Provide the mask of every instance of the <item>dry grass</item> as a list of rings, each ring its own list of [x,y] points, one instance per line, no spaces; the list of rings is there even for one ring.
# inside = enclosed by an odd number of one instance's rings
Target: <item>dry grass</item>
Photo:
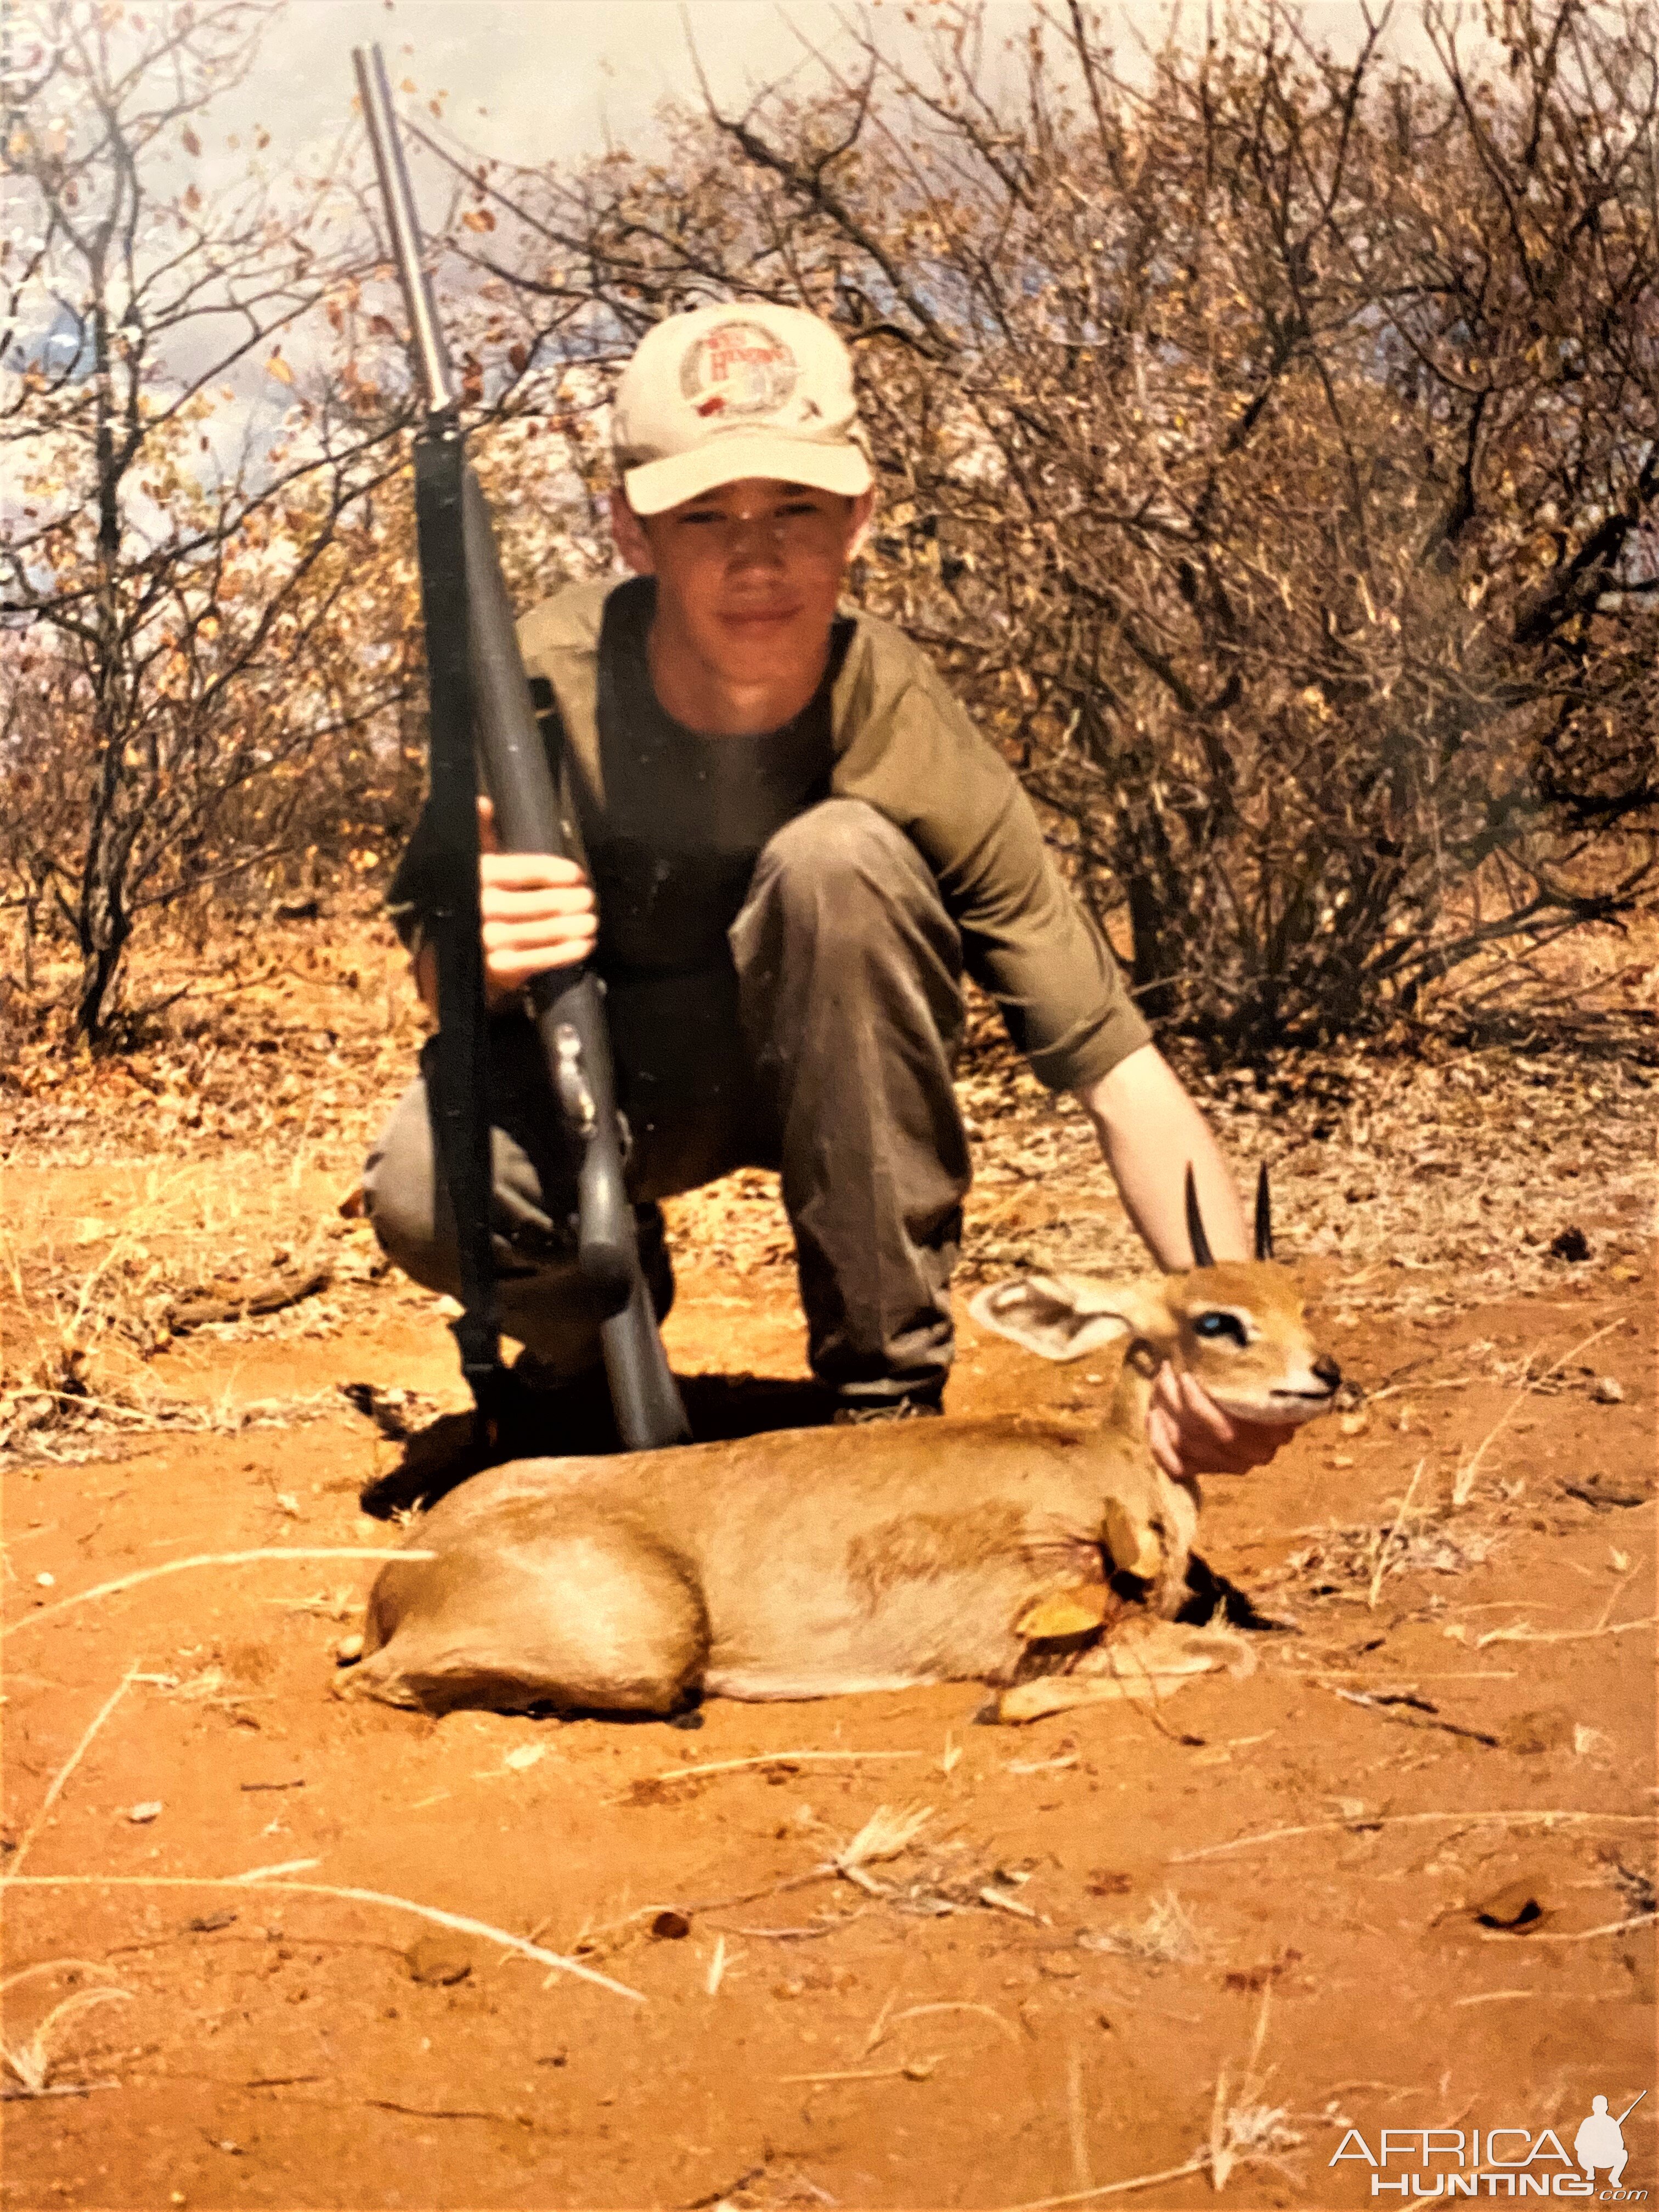
[[[933,1814],[932,1808],[915,1808],[898,1812],[880,1805],[830,1863],[835,1871],[845,1873],[862,1865],[891,1860],[908,1848]]]
[[[1144,1921],[1137,1928],[1125,1924],[1079,1938],[1083,1948],[1145,1963],[1192,1963],[1202,1956],[1203,1948],[1197,1927],[1173,1891],[1152,1900]]]
[[[52,2094],[77,2094],[93,2087],[114,2087],[114,2083],[87,2084],[52,2084],[50,2077],[58,2057],[52,2047],[54,2035],[60,2024],[75,2014],[105,2002],[131,2001],[131,1992],[116,1988],[101,1987],[75,1992],[52,2007],[24,2043],[0,2045],[0,2057],[17,2086],[10,2094],[36,2098]]]

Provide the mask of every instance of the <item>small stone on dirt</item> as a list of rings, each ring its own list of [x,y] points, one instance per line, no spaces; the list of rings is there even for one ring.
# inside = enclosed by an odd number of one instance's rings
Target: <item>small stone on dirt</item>
[[[1048,1978],[1067,1979],[1078,1978],[1082,1971],[1079,1962],[1068,1954],[1062,1952],[1049,1952],[1040,1954],[1038,1960],[1039,1972]]]
[[[1548,1249],[1552,1256],[1570,1263],[1583,1263],[1590,1258],[1590,1246],[1583,1231],[1577,1224],[1569,1224],[1562,1228],[1552,1239]]]
[[[468,1947],[454,1936],[434,1933],[418,1938],[404,1954],[411,1980],[427,1986],[451,1986],[466,1979],[472,1971],[473,1960]]]
[[[356,1632],[341,1638],[335,1647],[335,1658],[337,1665],[343,1667],[356,1664],[363,1656],[364,1639],[362,1633]]]
[[[155,1820],[163,1810],[162,1801],[149,1801],[134,1805],[130,1808],[127,1817],[131,1823],[137,1825],[146,1825]]]
[[[1625,1394],[1622,1385],[1613,1376],[1605,1375],[1596,1377],[1589,1394],[1597,1403],[1615,1404],[1624,1401]]]
[[[651,1923],[651,1935],[658,1940],[680,1940],[690,1935],[690,1921],[683,1914],[674,1910],[664,1910],[656,1914]]]
[[[1131,1878],[1127,1873],[1101,1868],[1091,1869],[1085,1886],[1090,1894],[1097,1896],[1127,1894],[1132,1886]]]

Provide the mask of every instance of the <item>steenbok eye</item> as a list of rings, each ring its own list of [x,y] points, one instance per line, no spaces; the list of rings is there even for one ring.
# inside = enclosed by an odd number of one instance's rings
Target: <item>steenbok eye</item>
[[[1211,1310],[1198,1316],[1193,1324],[1194,1334],[1201,1339],[1212,1340],[1227,1339],[1243,1349],[1249,1340],[1243,1324],[1234,1314]]]

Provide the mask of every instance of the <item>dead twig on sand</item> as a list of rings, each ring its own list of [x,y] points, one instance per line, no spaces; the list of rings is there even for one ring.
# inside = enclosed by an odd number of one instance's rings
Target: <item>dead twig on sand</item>
[[[1326,1684],[1316,1684],[1345,1702],[1380,1713],[1384,1718],[1400,1724],[1438,1730],[1494,1748],[1501,1740],[1492,1733],[1439,1718],[1437,1708],[1428,1700],[1407,1692],[1363,1693]]]
[[[1018,2045],[1020,2039],[1018,2033],[1004,2016],[988,2005],[963,2001],[937,2002],[909,2007],[896,2014],[890,2013],[890,1999],[888,2007],[884,2007],[859,2055],[867,2057],[876,2050],[890,2032],[902,2021],[920,2017],[958,2012],[979,2014],[991,2020],[1006,2036]]]
[[[1136,2191],[1203,2172],[1210,2165],[1208,2150],[1175,2167],[1005,2208],[1003,2212],[1057,2212],[1059,2208],[1094,2202],[1109,2196]]]
[[[1606,1923],[1584,1930],[1541,1934],[1528,1930],[1523,1937],[1528,1948],[1541,1943],[1571,1943],[1626,1933],[1636,1929],[1653,1925],[1659,1915],[1649,1911],[1611,1923]],[[1483,1931],[1482,1940],[1514,1942],[1514,1932],[1506,1929]]]
[[[258,1869],[249,1874],[228,1877],[92,1875],[49,1876],[0,1875],[0,1891],[23,1888],[214,1888],[246,1891],[258,1889],[289,1895],[316,1895],[404,1911],[456,1933],[475,1936],[636,2002],[647,2002],[644,1994],[562,1954],[556,1954],[491,1923],[373,1889],[279,1878]]]
[[[1622,1315],[1572,1346],[1541,1374],[1531,1379],[1507,1407],[1467,1462],[1455,1474],[1453,1486],[1453,1502],[1460,1505],[1466,1503],[1472,1492],[1475,1476],[1480,1462],[1490,1445],[1533,1393],[1579,1353],[1625,1324]]]
[[[331,1268],[320,1265],[291,1279],[275,1277],[240,1292],[203,1288],[172,1299],[163,1313],[167,1325],[176,1335],[203,1326],[262,1316],[284,1310],[325,1290],[333,1279]]]
[[[899,2066],[878,2069],[851,2069],[810,2073],[775,2077],[781,2084],[823,2084],[903,2078],[915,2081],[929,2079],[940,2062],[936,2057],[927,2060],[910,2062]]]
[[[244,1552],[194,1555],[138,1571],[72,1595],[0,1627],[0,1639],[44,1623],[83,1604],[118,1594],[144,1583],[186,1570],[207,1566],[236,1566],[260,1561],[292,1559],[348,1559],[374,1562],[423,1560],[437,1557],[432,1550],[354,1547],[288,1547],[259,1548]]]
[[[1589,1639],[1606,1635],[1615,1635],[1632,1630],[1659,1626],[1659,1617],[1649,1616],[1623,1623],[1598,1625],[1593,1627],[1576,1630],[1534,1631],[1525,1622],[1486,1632],[1476,1639],[1475,1649],[1484,1648],[1486,1644],[1501,1641],[1544,1643]]]
[[[1437,1811],[1403,1814],[1354,1817],[1277,1828],[1171,1855],[1167,1863],[1190,1863],[1289,1838],[1340,1832],[1365,1832],[1392,1827],[1446,1822],[1466,1825],[1609,1822],[1650,1827],[1651,1814],[1556,1809],[1517,1811]]]
[[[860,1751],[792,1750],[664,1770],[648,1778],[665,1785],[678,1780],[738,1771],[811,1761],[860,1761],[915,1759],[924,1755],[915,1751]]]
[[[1427,1460],[1420,1457],[1391,1528],[1379,1549],[1367,1599],[1368,1607],[1372,1610],[1376,1608],[1387,1568],[1391,1548],[1399,1536]]]
[[[88,1747],[138,1674],[131,1667],[96,1714],[66,1761],[53,1778],[34,1817],[20,1840],[7,1871],[14,1876],[19,1870],[60,1793]]]

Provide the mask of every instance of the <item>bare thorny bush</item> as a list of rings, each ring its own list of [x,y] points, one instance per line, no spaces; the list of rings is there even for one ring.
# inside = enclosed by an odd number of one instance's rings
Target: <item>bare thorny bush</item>
[[[853,342],[881,489],[858,592],[932,650],[1025,777],[1083,896],[1128,945],[1141,1003],[1235,1055],[1412,1014],[1454,969],[1503,1007],[1501,954],[1631,910],[1652,883],[1659,623],[1659,232],[1653,18],[1619,0],[1515,0],[1481,27],[1428,3],[1416,66],[1390,58],[1379,26],[1343,57],[1313,45],[1276,0],[1244,0],[1208,37],[1117,59],[1082,0],[1030,8],[1023,38],[997,46],[980,0],[932,0],[901,41],[846,23],[810,94],[775,88],[739,114],[670,112],[656,155],[509,173],[418,118],[428,216],[448,179],[441,288],[485,482],[500,483],[504,562],[520,604],[603,562],[604,404],[631,345],[661,315],[711,297],[805,302]],[[247,69],[267,9],[234,0],[143,23],[117,6],[48,0],[44,40],[13,53],[11,156],[34,210],[7,264],[12,337],[1,428],[28,483],[3,549],[10,623],[0,903],[21,920],[27,991],[42,941],[77,1027],[119,1039],[125,951],[144,919],[172,909],[219,941],[264,902],[390,860],[417,795],[419,620],[404,461],[412,410],[391,272],[365,240],[362,149],[290,190],[204,199],[190,179],[206,105]],[[228,445],[215,397],[256,366],[283,398],[278,433]],[[49,276],[70,319],[44,338],[26,303]]]
[[[1223,1050],[1326,1036],[1417,1007],[1431,984],[1481,951],[1626,913],[1652,884],[1659,483],[1659,213],[1655,164],[1659,33],[1644,9],[1515,0],[1480,33],[1430,0],[1424,68],[1388,58],[1378,24],[1346,59],[1313,46],[1274,0],[1246,0],[1199,46],[1174,42],[1121,70],[1089,10],[1032,9],[1024,40],[996,51],[980,0],[938,0],[901,56],[867,26],[853,34],[856,75],[823,55],[818,93],[765,92],[742,114],[678,115],[659,161],[617,155],[572,176],[468,163],[478,204],[453,239],[477,280],[562,322],[532,365],[526,398],[559,419],[578,466],[593,459],[592,416],[640,331],[674,308],[729,295],[804,303],[832,317],[854,345],[882,500],[861,594],[933,650],[1022,770],[1097,912],[1126,904],[1135,986],[1149,1011],[1198,1024]]]
[[[373,760],[369,733],[407,694],[410,666],[400,620],[375,617],[375,572],[398,581],[374,494],[403,465],[397,414],[362,404],[344,359],[329,363],[313,404],[285,406],[313,325],[350,281],[351,252],[333,168],[284,185],[258,157],[271,134],[254,131],[246,175],[232,189],[200,184],[208,111],[249,76],[270,9],[250,0],[140,13],[99,0],[47,0],[16,15],[3,60],[14,228],[0,257],[0,441],[15,495],[0,543],[6,709],[0,751],[7,802],[0,843],[0,900],[16,915],[24,992],[41,990],[36,956],[71,955],[65,997],[75,1028],[94,1038],[118,1030],[127,947],[148,918],[282,883],[318,841],[372,807],[401,758]],[[335,804],[319,807],[319,772]]]

